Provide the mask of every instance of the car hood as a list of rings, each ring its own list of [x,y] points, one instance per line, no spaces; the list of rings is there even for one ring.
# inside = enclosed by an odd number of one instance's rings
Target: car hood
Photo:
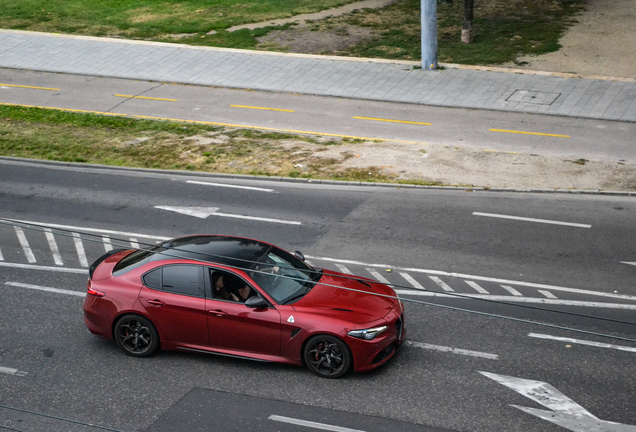
[[[341,319],[360,324],[375,321],[384,317],[399,304],[397,299],[383,296],[397,297],[395,292],[388,286],[369,279],[326,270],[320,280],[308,294],[292,305],[295,309],[306,308],[316,311],[321,309],[330,315],[336,315]]]

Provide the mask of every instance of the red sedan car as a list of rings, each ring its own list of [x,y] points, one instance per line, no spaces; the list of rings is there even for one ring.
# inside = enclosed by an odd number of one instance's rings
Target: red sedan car
[[[316,376],[336,378],[351,370],[364,371],[373,369],[387,362],[400,346],[405,333],[403,307],[392,288],[373,280],[310,267],[300,253],[291,254],[271,244],[246,238],[210,235],[198,235],[174,239],[143,250],[115,250],[101,257],[91,266],[84,306],[84,319],[91,333],[115,341],[126,354],[139,357],[148,356],[158,349],[200,352],[307,366]]]

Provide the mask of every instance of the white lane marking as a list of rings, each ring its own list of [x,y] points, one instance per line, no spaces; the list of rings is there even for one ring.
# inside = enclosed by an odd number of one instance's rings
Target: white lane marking
[[[186,207],[164,206],[155,206],[155,208],[179,213],[203,219],[205,219],[210,216],[226,217],[267,222],[296,225],[301,225],[301,222],[269,218],[222,213],[216,211],[220,208],[214,207]]]
[[[102,238],[103,243],[105,250],[105,252],[109,252],[109,251],[113,250],[113,249],[110,237],[106,235],[103,235]]]
[[[60,294],[71,295],[80,297],[84,297],[87,295],[83,292],[80,292],[68,290],[54,288],[35,285],[27,284],[16,282],[5,282],[5,285],[22,288],[55,293]]]
[[[410,268],[398,266],[394,266],[387,264],[380,264],[368,263],[357,261],[305,255],[308,259],[319,260],[333,262],[343,263],[368,267],[387,268],[409,272],[432,274],[443,276],[453,277],[491,282],[499,284],[505,284],[537,288],[545,288],[554,291],[559,291],[621,299],[636,301],[636,296],[601,292],[595,291],[572,288],[543,284],[480,276],[426,269],[416,268]]]
[[[444,290],[448,292],[454,292],[454,290],[452,288],[439,278],[434,276],[430,276],[428,277],[432,280],[439,286]]]
[[[385,284],[390,285],[390,282],[385,278],[378,272],[375,270],[371,268],[366,268],[367,271],[379,282]]]
[[[411,284],[414,288],[422,290],[427,290],[423,286],[407,273],[401,272],[400,271],[400,275]]]
[[[529,333],[527,336],[540,339],[552,340],[571,343],[602,348],[614,349],[616,350],[636,353],[636,348],[618,345],[596,342],[576,339],[564,337],[560,337],[542,334],[533,333]]]
[[[348,274],[352,274],[352,273],[348,268],[343,265],[339,264],[335,264],[335,265],[339,270],[342,273]]]
[[[152,235],[135,233],[118,231],[83,227],[54,224],[39,222],[28,221],[18,220],[8,220],[25,224],[31,224],[35,225],[61,229],[88,232],[93,232],[105,234],[139,237],[158,240],[162,241],[169,240],[171,237],[156,236]]]
[[[448,352],[456,354],[477,357],[489,359],[494,360],[498,360],[499,356],[495,354],[481,352],[468,350],[449,347],[417,342],[405,341],[405,345],[424,349],[433,350],[443,352]]]
[[[631,265],[636,266],[636,262],[622,262],[620,263]]]
[[[55,267],[35,265],[24,264],[12,263],[0,262],[0,267],[19,268],[23,269],[36,270],[40,270],[57,272],[68,273],[74,273],[88,275],[87,269],[68,268],[62,267]]]
[[[0,261],[4,261],[4,257],[3,257],[1,249],[0,250]]]
[[[291,418],[282,416],[274,415],[270,415],[268,418],[269,420],[301,426],[317,429],[335,432],[365,432],[361,430],[342,427],[309,421]]]
[[[478,292],[482,294],[489,294],[489,292],[483,288],[473,281],[466,280],[465,282],[474,289]]]
[[[636,310],[636,304],[613,303],[566,300],[542,298],[535,298],[512,296],[486,295],[478,294],[459,294],[455,295],[426,291],[417,291],[406,289],[396,289],[395,292],[400,296],[416,296],[463,299],[483,299],[499,301],[505,301],[509,302],[542,304],[575,306],[627,310]]]
[[[60,254],[59,249],[54,237],[50,228],[45,228],[45,235],[49,244],[54,260],[55,264],[60,266],[64,265],[62,258]]]
[[[18,227],[19,226],[14,226],[17,236],[22,248],[29,263],[33,263],[37,262],[22,228]]]
[[[188,180],[187,183],[194,184],[209,186],[215,186],[220,187],[233,188],[258,191],[273,193],[277,193],[272,189],[261,188],[255,187],[251,187],[234,185],[218,183],[212,183],[197,181]]]
[[[21,371],[20,371],[16,369],[5,367],[0,366],[0,373],[17,376],[23,376],[27,375],[27,372]]]
[[[74,232],[72,233],[74,242],[80,264],[83,267],[88,267],[88,264],[83,244],[79,233]]]
[[[553,294],[550,292],[546,290],[538,290],[538,292],[545,296],[545,297],[553,299],[557,299],[557,297]]]
[[[137,239],[132,237],[128,240],[130,240],[130,243],[133,249],[140,249],[140,246]]]
[[[524,379],[484,372],[479,372],[485,376],[546,407],[551,411],[520,406],[511,404],[511,406],[530,414],[574,432],[636,432],[636,426],[617,423],[599,419],[581,406],[549,384],[544,382]]]
[[[557,225],[568,226],[583,228],[591,228],[591,225],[587,224],[584,224],[565,222],[548,220],[531,218],[506,215],[476,212],[473,212],[471,215],[478,216],[507,219],[523,221],[551,224]]]
[[[501,285],[502,287],[503,288],[511,294],[515,296],[522,296],[522,294],[520,292],[513,288],[509,286],[505,285]]]

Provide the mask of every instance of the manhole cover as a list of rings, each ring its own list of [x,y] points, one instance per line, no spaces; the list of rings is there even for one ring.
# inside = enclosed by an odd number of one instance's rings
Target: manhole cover
[[[530,103],[534,104],[549,105],[553,103],[562,93],[546,92],[533,91],[523,90],[516,90],[511,96],[507,98],[507,101],[514,102]]]

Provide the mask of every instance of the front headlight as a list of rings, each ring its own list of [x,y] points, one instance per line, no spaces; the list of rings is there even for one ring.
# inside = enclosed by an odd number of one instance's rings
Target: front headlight
[[[348,332],[348,335],[357,338],[367,340],[371,340],[384,331],[389,327],[385,325],[385,326],[378,327],[369,329],[359,330],[355,330]]]

